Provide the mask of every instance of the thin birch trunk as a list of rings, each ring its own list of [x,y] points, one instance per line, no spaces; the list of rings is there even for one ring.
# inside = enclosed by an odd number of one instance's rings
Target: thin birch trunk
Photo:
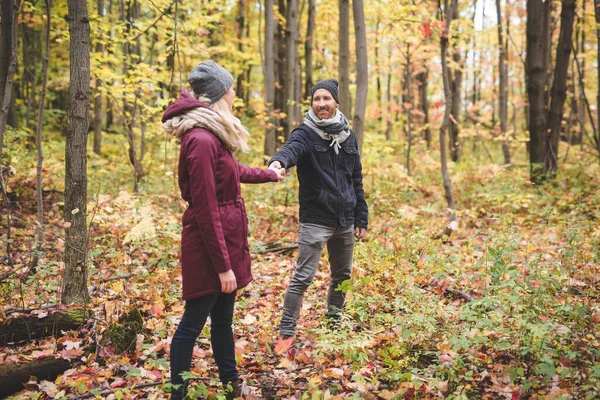
[[[453,10],[449,8],[448,0],[444,0],[445,17],[446,21],[441,39],[441,56],[442,72],[445,101],[445,108],[444,115],[439,135],[440,143],[441,169],[443,181],[443,185],[448,208],[448,219],[450,223],[445,230],[443,234],[450,235],[453,229],[452,222],[456,221],[455,204],[452,192],[452,188],[450,176],[448,171],[447,158],[446,133],[451,122],[450,119],[453,98],[450,79],[450,74],[447,61],[448,43],[448,30],[454,14]]]
[[[286,80],[285,91],[287,123],[288,129],[296,125],[296,107],[298,106],[296,100],[296,82],[298,70],[297,59],[297,41],[298,33],[297,29],[298,23],[298,0],[290,0],[287,6],[286,21],[286,69]]]
[[[366,109],[368,93],[368,64],[367,45],[365,21],[363,0],[353,0],[353,8],[355,31],[355,40],[357,63],[357,69],[356,73],[357,77],[356,100],[355,111],[353,119],[353,129],[356,136],[359,153],[362,154],[362,147],[364,135],[364,129]]]
[[[265,156],[271,156],[275,154],[275,122],[273,119],[273,115],[275,92],[274,55],[274,32],[276,23],[273,10],[274,4],[274,0],[265,0],[265,18],[264,63],[265,67],[264,74],[265,105],[267,116],[267,120],[264,129],[264,152]]]
[[[349,39],[349,0],[339,0],[339,58],[338,63],[339,87],[340,111],[349,118],[352,109],[349,85],[350,46]]]
[[[313,84],[313,52],[314,40],[315,22],[316,0],[309,0],[307,28],[307,35],[305,45],[305,84],[304,95],[306,99],[310,98]]]
[[[93,148],[94,153],[101,155],[102,130],[103,121],[102,96],[102,88],[103,84],[102,79],[96,78],[96,84],[94,100],[94,125]],[[102,20],[104,16],[104,0],[97,0],[98,15],[100,20]],[[104,47],[102,40],[98,40],[95,51],[99,54],[104,53]]]
[[[502,13],[501,0],[496,0],[496,4],[498,37],[499,59],[500,92],[499,101],[499,113],[501,130],[502,144],[502,149],[504,157],[504,164],[511,164],[510,142],[508,136],[508,111],[507,78],[508,78],[506,62],[506,45],[505,47],[502,19]]]
[[[411,62],[410,44],[407,43],[406,64],[405,75],[405,79],[407,83],[407,98],[408,102],[407,113],[407,144],[406,163],[407,175],[412,177],[412,172],[410,162],[413,137],[412,134],[412,116],[413,108],[412,93],[411,89],[412,85]]]
[[[14,0],[12,11],[12,19],[11,26],[12,30],[11,41],[10,60],[8,64],[7,73],[4,87],[4,91],[2,101],[2,106],[0,110],[0,157],[2,156],[4,135],[10,107],[14,81],[13,81],[17,60],[17,50],[18,42],[17,33],[19,9],[21,4],[21,0]]]
[[[33,255],[30,265],[30,269],[32,272],[36,269],[44,241],[44,217],[43,202],[42,179],[43,158],[42,137],[43,115],[48,73],[49,50],[50,40],[51,0],[45,0],[46,12],[46,28],[45,49],[43,62],[42,79],[42,84],[40,94],[36,134],[37,163],[36,168],[36,189],[37,211],[37,217],[36,236]]]

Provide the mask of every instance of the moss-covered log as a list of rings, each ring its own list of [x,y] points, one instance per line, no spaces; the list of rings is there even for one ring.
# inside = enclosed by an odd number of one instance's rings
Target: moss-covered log
[[[90,315],[90,311],[86,309],[74,309],[72,310],[63,310],[55,312],[50,311],[47,316],[40,318],[36,315],[30,316],[10,318],[0,323],[0,346],[5,346],[9,343],[35,339],[50,336],[59,336],[61,331],[76,330],[85,323]]]
[[[29,381],[30,377],[33,376],[39,381],[43,380],[54,381],[58,375],[70,368],[69,362],[63,359],[50,357],[34,360],[26,364],[17,364],[9,363],[0,365],[0,398],[5,398],[14,393],[24,389],[23,384]]]

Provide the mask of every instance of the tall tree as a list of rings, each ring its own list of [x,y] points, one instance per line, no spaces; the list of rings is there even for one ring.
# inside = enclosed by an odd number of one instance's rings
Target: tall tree
[[[307,31],[306,35],[305,48],[305,95],[304,93],[305,98],[309,98],[311,94],[311,90],[313,85],[313,54],[315,23],[316,0],[309,0],[308,10]]]
[[[556,52],[556,56],[554,77],[551,92],[551,99],[547,131],[550,131],[550,142],[547,148],[547,154],[545,159],[544,172],[549,178],[555,177],[558,169],[558,151],[564,107],[567,89],[567,82],[572,45],[573,24],[574,20],[576,0],[563,0],[562,3],[560,32],[558,46]]]
[[[50,47],[50,40],[51,0],[45,0],[46,18],[45,43],[45,47],[42,74],[42,84],[40,92],[36,133],[36,144],[37,154],[36,177],[37,220],[36,233],[36,238],[35,251],[31,263],[32,271],[36,268],[38,263],[39,257],[44,241],[44,225],[42,179],[43,156],[42,139],[42,131],[44,103],[48,73],[48,66]]]
[[[353,9],[355,32],[355,42],[357,62],[357,69],[356,73],[357,77],[356,100],[355,109],[353,120],[353,130],[356,136],[359,152],[362,152],[362,147],[364,132],[365,117],[368,93],[368,64],[367,45],[365,21],[363,0],[353,0]]]
[[[245,0],[238,0],[238,11],[237,20],[238,26],[237,39],[238,41],[237,48],[240,54],[242,54],[244,50],[243,42],[245,23],[246,23],[245,12]],[[237,77],[236,88],[235,90],[238,97],[243,99],[245,97],[244,88],[244,73],[239,73]]]
[[[527,44],[526,65],[528,102],[529,106],[529,127],[530,137],[529,146],[530,168],[530,179],[534,182],[542,182],[544,178],[543,174],[548,145],[545,87],[547,77],[548,61],[547,54],[549,45],[546,32],[548,32],[551,1],[537,0],[527,0],[527,24],[526,28]]]
[[[427,92],[428,88],[428,79],[429,71],[426,65],[423,70],[416,75],[416,79],[418,83],[419,99],[420,107],[423,114],[423,132],[424,138],[427,144],[428,150],[431,146],[432,135],[429,120],[429,115],[428,96]]]
[[[412,132],[413,99],[412,98],[412,74],[411,69],[412,65],[411,60],[411,56],[410,43],[406,43],[406,53],[405,57],[406,61],[405,68],[406,96],[404,103],[405,108],[407,112],[407,142],[406,163],[407,175],[412,177],[412,172],[410,162],[413,137]]]
[[[499,109],[502,140],[502,147],[504,158],[504,164],[511,164],[511,156],[508,136],[508,111],[507,80],[508,76],[506,62],[506,45],[504,41],[504,36],[502,20],[502,13],[501,0],[496,0],[497,21],[499,58],[499,67],[500,85],[499,89],[500,93],[499,100]]]
[[[275,57],[275,93],[274,104],[275,114],[279,114],[286,111],[286,91],[285,93],[286,83],[287,68],[286,35],[285,16],[286,4],[286,0],[278,0],[277,14],[275,17],[277,24],[275,32],[275,44],[276,48]],[[288,138],[289,132],[286,119],[278,118],[278,126],[282,128],[284,139]]]
[[[352,109],[351,100],[351,96],[349,86],[350,53],[349,32],[349,0],[339,0],[339,53],[338,62],[339,88],[340,110],[345,116],[349,117]]]
[[[94,125],[93,148],[94,153],[101,155],[101,146],[103,118],[102,101],[102,81],[100,78],[96,78],[95,92],[94,97]],[[98,16],[100,21],[102,21],[104,14],[104,0],[97,0]],[[104,51],[103,38],[97,41],[95,50],[97,54],[101,55]]]
[[[60,301],[64,304],[76,303],[81,304],[89,302],[89,296],[87,288],[87,230],[86,221],[87,207],[86,202],[87,194],[86,155],[87,135],[89,124],[90,84],[90,28],[87,5],[86,1],[74,0],[68,0],[68,14],[70,38],[70,79],[68,117],[66,137],[65,157],[66,161],[65,178],[65,193],[64,216],[68,226],[66,230],[65,267],[62,297]]]
[[[391,42],[388,46],[388,70],[387,74],[386,95],[387,108],[386,125],[386,129],[385,134],[386,140],[390,140],[392,135],[392,123],[393,107],[392,86],[392,53],[393,51]]]
[[[133,103],[128,100],[127,95],[123,96],[123,107],[122,114],[127,131],[129,161],[133,168],[134,176],[134,192],[139,193],[139,185],[144,174],[142,162],[144,155],[144,146],[145,144],[144,131],[142,130],[138,149],[136,129],[136,114],[139,108],[139,88],[135,89],[136,94]],[[139,37],[135,40],[126,40],[123,44],[123,74],[129,80],[132,66],[139,63],[141,53]],[[130,37],[135,22],[139,16],[139,5],[136,0],[130,1],[129,0],[127,10],[125,10],[125,0],[120,0],[121,21],[126,25],[126,35]]]
[[[461,151],[459,133],[460,135],[460,128],[459,123],[461,99],[462,81],[462,76],[461,55],[458,40],[455,40],[453,47],[453,58],[454,68],[452,68],[452,76],[451,81],[452,89],[451,91],[453,96],[451,106],[452,123],[450,125],[450,143],[451,157],[454,162],[458,161]],[[458,0],[452,0],[452,4],[451,8],[453,13],[452,17],[453,21],[458,19]],[[456,32],[455,38],[458,39],[458,32]]]
[[[597,79],[599,83],[600,83],[600,0],[594,0],[595,16],[596,26],[597,48]],[[598,127],[597,133],[594,137],[597,150],[600,156],[600,106],[596,106],[597,118],[597,122],[596,126]],[[599,84],[597,88],[597,95],[596,93],[597,100],[597,104],[600,105],[600,84]]]
[[[273,115],[275,95],[274,51],[274,38],[276,22],[273,10],[274,4],[274,0],[265,0],[265,26],[264,55],[264,99],[267,116],[267,120],[264,126],[264,155],[271,156],[275,154],[275,121],[273,121]]]
[[[23,7],[21,15],[25,23],[20,24],[21,36],[22,58],[22,78],[20,81],[20,86],[25,106],[25,122],[28,132],[27,148],[31,151],[34,147],[35,141],[35,121],[36,101],[38,77],[38,65],[40,54],[40,32],[37,26],[34,22],[36,18],[37,0],[31,2],[32,7]]]
[[[0,160],[2,155],[5,130],[7,122],[11,100],[13,85],[13,79],[16,67],[17,59],[17,35],[18,17],[21,0],[14,0],[10,2],[6,0],[2,2],[2,36],[0,39],[0,86],[1,101],[0,118]]]
[[[439,133],[440,147],[441,168],[444,190],[449,212],[448,213],[448,218],[451,223],[456,220],[455,205],[450,177],[447,164],[446,132],[450,124],[450,118],[453,98],[451,81],[447,58],[448,56],[448,40],[449,34],[448,30],[455,12],[454,7],[458,4],[453,0],[452,7],[449,7],[448,0],[444,0],[445,22],[442,35],[440,39],[441,43],[441,57],[442,73],[445,102],[445,109],[443,118]],[[453,230],[447,227],[444,233],[449,235]]]
[[[585,58],[582,56],[581,65],[581,75],[579,80],[578,78],[579,102],[579,109],[577,110],[579,126],[578,139],[580,144],[583,144],[583,137],[585,130],[586,119],[585,116],[585,104],[586,100],[585,93]],[[576,35],[580,40],[575,39],[578,47],[577,53],[585,51],[586,35],[585,28],[587,1],[583,0],[582,3],[582,15],[579,19],[578,28],[578,35]],[[574,59],[576,65],[577,63],[577,54],[574,54]]]
[[[380,27],[381,23],[380,8],[378,8],[377,19],[375,23],[375,32],[374,55],[374,66],[376,82],[376,101],[377,109],[380,113],[379,120],[381,121],[383,116],[382,109],[382,81],[381,77],[383,69],[379,58],[380,36]]]
[[[299,99],[296,98],[296,86],[299,81],[298,54],[297,41],[298,43],[298,0],[289,0],[287,5],[286,22],[286,68],[287,66],[285,91],[286,95],[286,105],[287,125],[289,130],[296,125],[297,109],[299,106]]]

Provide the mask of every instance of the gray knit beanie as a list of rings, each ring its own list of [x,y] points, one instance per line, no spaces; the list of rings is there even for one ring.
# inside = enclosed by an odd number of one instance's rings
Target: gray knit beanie
[[[318,82],[312,87],[311,96],[311,105],[312,103],[312,99],[316,90],[320,89],[325,89],[330,92],[335,101],[339,104],[340,103],[338,95],[338,81],[335,79],[329,79],[327,80],[322,80]]]
[[[191,86],[196,97],[203,96],[208,98],[213,103],[217,101],[223,97],[234,83],[233,75],[213,61],[205,61],[196,65],[188,77],[188,82]]]

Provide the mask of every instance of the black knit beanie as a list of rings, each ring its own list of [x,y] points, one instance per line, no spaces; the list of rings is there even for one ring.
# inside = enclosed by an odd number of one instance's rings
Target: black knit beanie
[[[312,87],[311,96],[311,103],[312,105],[312,100],[314,96],[315,91],[319,89],[324,89],[330,92],[335,101],[340,104],[338,93],[338,81],[335,79],[330,79],[326,80],[322,80],[318,82]]]
[[[217,101],[223,97],[234,83],[233,75],[213,61],[205,61],[196,65],[188,77],[188,82],[192,87],[195,96],[205,96],[213,103]]]

